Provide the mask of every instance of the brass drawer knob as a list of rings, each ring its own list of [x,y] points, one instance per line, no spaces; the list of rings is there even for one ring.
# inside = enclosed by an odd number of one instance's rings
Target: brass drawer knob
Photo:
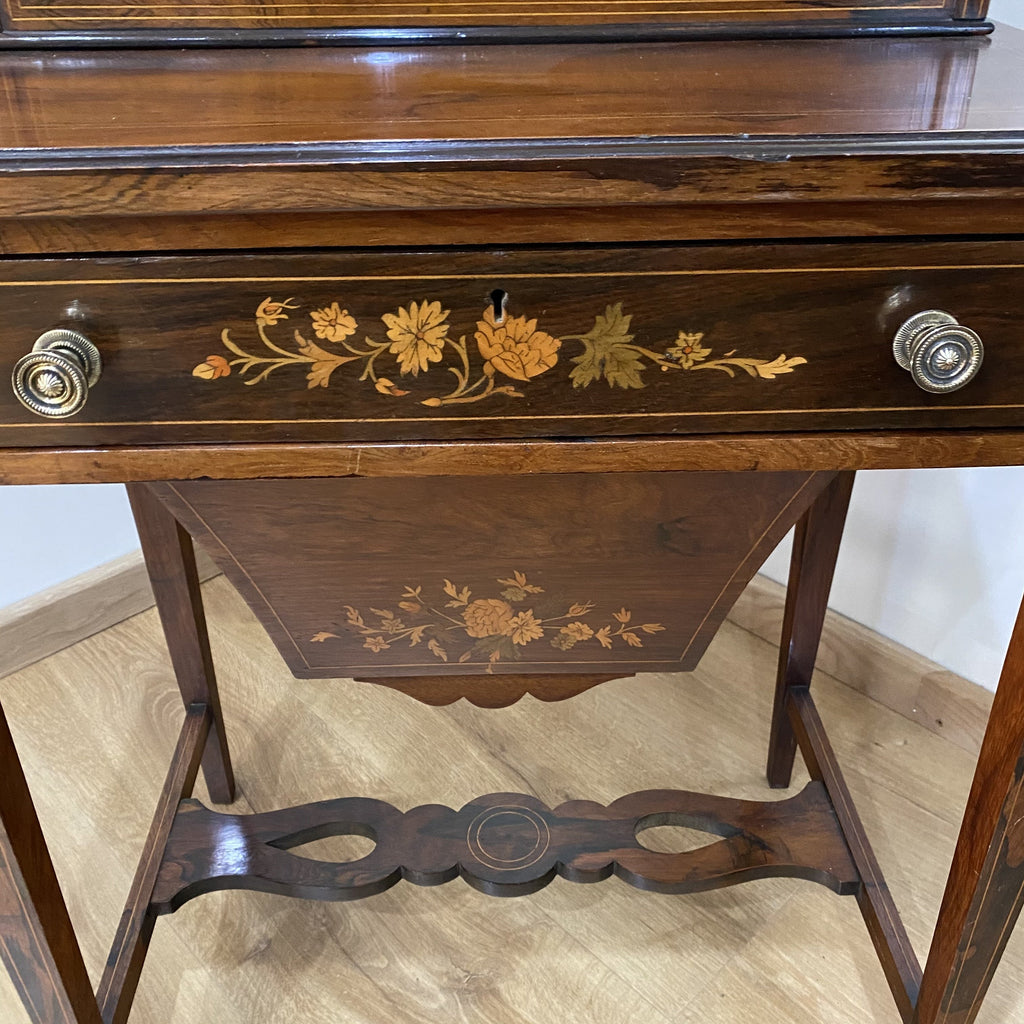
[[[981,366],[984,353],[982,341],[977,333],[963,326],[950,314],[939,310],[927,310],[909,317],[897,331],[893,341],[893,353],[898,364],[910,372],[916,384],[924,390],[935,393],[951,392],[963,387],[976,376]]]
[[[15,365],[12,376],[14,393],[21,403],[37,415],[62,419],[74,415],[84,407],[91,387],[100,379],[102,363],[99,351],[89,339],[79,332],[66,329],[57,329],[46,332],[37,339],[30,353],[22,357]]]

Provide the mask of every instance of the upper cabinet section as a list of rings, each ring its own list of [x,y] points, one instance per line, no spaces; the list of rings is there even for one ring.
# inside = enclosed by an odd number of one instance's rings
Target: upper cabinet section
[[[898,33],[983,33],[992,29],[984,20],[989,0],[599,0],[375,0],[330,0],[269,4],[246,0],[179,0],[139,4],[130,0],[0,0],[0,46],[153,45],[282,45],[321,42],[542,41],[597,39],[630,40],[675,38],[818,37]]]

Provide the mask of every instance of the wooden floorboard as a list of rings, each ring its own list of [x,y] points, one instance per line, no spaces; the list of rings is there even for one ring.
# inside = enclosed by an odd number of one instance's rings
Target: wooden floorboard
[[[670,897],[638,892],[614,879],[588,887],[558,881],[534,896],[511,900],[490,899],[458,881],[432,890],[405,884],[358,904],[310,904],[262,894],[226,893],[203,897],[158,922],[131,1024],[422,1024],[452,1021],[468,1024],[626,1024],[896,1024],[896,1012],[855,902],[803,881],[768,880],[697,896]],[[676,787],[754,799],[778,799],[762,780],[776,654],[770,642],[728,623],[695,674],[645,676],[608,683],[559,705],[526,698],[509,709],[428,708],[394,691],[355,682],[293,681],[259,626],[222,577],[203,588],[241,796],[233,809],[260,811],[338,795],[375,795],[404,808],[433,800],[453,806],[488,791],[519,790],[553,804],[576,796],[605,802],[639,788]],[[94,980],[98,980],[179,728],[183,711],[151,610],[0,680],[0,697],[6,707]],[[972,771],[973,757],[960,746],[819,672],[814,684],[817,702],[917,952],[924,956]],[[1007,1024],[1024,1018],[1024,939],[1012,940],[978,1024]],[[0,1021],[22,1024],[27,1020],[6,978],[0,978]],[[321,840],[320,855],[357,856],[366,839]]]

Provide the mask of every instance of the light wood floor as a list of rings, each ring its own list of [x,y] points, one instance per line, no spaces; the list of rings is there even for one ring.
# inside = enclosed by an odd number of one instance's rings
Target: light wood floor
[[[557,881],[531,898],[497,901],[456,882],[429,890],[402,883],[383,895],[353,904],[311,904],[268,895],[231,893],[203,897],[159,922],[132,1017],[133,1024],[406,1024],[430,1022],[648,1024],[895,1024],[897,1016],[854,901],[803,881],[767,880],[699,896],[671,897],[640,893],[615,879],[589,887]],[[432,801],[455,806],[490,790],[530,792],[551,805],[577,796],[606,802],[634,789],[675,787],[770,800],[761,773],[776,651],[752,634],[728,623],[696,672],[612,682],[559,705],[527,698],[508,710],[430,709],[387,689],[349,682],[294,682],[247,609],[222,578],[204,588],[241,793],[237,808],[261,810],[345,794],[376,795],[404,808]],[[106,955],[183,713],[152,610],[1,681],[0,688],[94,980]],[[965,751],[821,673],[815,682],[818,702],[920,957],[925,954],[973,765]],[[979,1019],[980,1024],[1008,1024],[1024,1019],[1024,937],[1015,936]],[[0,1021],[21,1024],[27,1020],[7,979],[0,976]],[[347,859],[365,839],[323,840],[321,854]]]

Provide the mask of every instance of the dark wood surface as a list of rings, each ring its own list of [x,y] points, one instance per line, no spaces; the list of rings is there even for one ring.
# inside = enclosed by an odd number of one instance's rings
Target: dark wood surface
[[[199,704],[209,709],[211,721],[203,759],[203,772],[212,799],[219,803],[231,803],[235,796],[235,785],[201,595],[200,584],[191,538],[175,519],[167,512],[146,485],[128,485],[128,495],[179,688],[186,708]]]
[[[1024,903],[1024,651],[1024,605],[1015,625],[985,736],[928,959],[915,1024],[971,1024],[981,1008],[981,1004]]]
[[[100,1015],[75,933],[73,929],[5,715],[0,708],[0,960],[6,968],[33,1024],[101,1024]]]
[[[795,528],[780,645],[779,660],[767,763],[767,778],[772,789],[789,787],[797,746],[796,736],[790,721],[788,695],[790,688],[810,686],[828,603],[834,570],[842,537],[854,481],[854,472],[840,472],[809,508]]]
[[[698,892],[765,877],[796,877],[818,882],[841,894],[855,893],[860,882],[822,785],[813,782],[798,795],[775,803],[734,800],[672,790],[651,790],[622,797],[607,806],[577,799],[550,809],[532,796],[510,793],[491,794],[472,801],[457,811],[434,803],[402,812],[378,799],[344,798],[254,815],[229,815],[211,811],[195,800],[184,800],[169,838],[152,903],[157,912],[170,913],[195,896],[218,890],[240,888],[322,900],[353,900],[381,893],[403,878],[421,886],[439,885],[458,877],[491,896],[518,896],[535,892],[558,876],[588,884],[616,875],[640,889],[664,893]],[[353,834],[374,839],[372,852],[354,862],[334,863],[310,859],[288,851],[325,836]],[[644,829],[665,824],[682,825],[709,833],[708,846],[675,854],[650,851],[637,839]]]
[[[0,392],[0,443],[10,445],[457,438],[837,429],[1015,427],[1024,420],[1024,365],[1018,342],[1024,247],[1013,241],[955,243],[641,247],[433,253],[396,253],[62,261],[11,261],[0,267],[5,316],[0,328],[0,361],[11,366],[45,329],[70,322],[95,340],[104,361],[103,375],[81,413],[55,422],[24,409],[9,391]],[[961,391],[939,396],[922,391],[892,357],[892,337],[905,318],[926,308],[948,309],[986,342],[985,362],[977,378]],[[499,320],[493,309],[494,294],[504,296]]]
[[[1024,203],[1014,199],[976,204],[953,197],[890,203],[880,197],[877,201],[700,203],[692,200],[671,206],[643,203],[599,206],[561,205],[508,209],[331,210],[290,212],[226,213],[213,218],[197,214],[123,218],[113,206],[105,214],[80,217],[0,217],[0,255],[89,252],[144,252],[201,249],[260,250],[272,238],[274,246],[334,248],[340,239],[357,239],[360,246],[395,246],[414,249],[428,239],[433,246],[491,245],[497,237],[509,244],[578,244],[582,238],[590,243],[775,239],[782,237],[813,238],[1024,234]],[[579,175],[572,188],[591,186]],[[429,196],[415,196],[410,201],[429,202]],[[262,188],[265,182],[254,180],[252,186]],[[261,204],[262,192],[251,197]],[[553,195],[548,202],[562,202]]]
[[[673,524],[666,508],[629,505],[629,472],[718,468],[833,472],[862,466],[1024,463],[1020,426],[1019,305],[1024,217],[1024,49],[1021,33],[1000,29],[992,39],[940,39],[410,48],[0,55],[0,252],[49,257],[2,262],[0,365],[7,369],[55,319],[87,320],[106,356],[106,372],[79,421],[40,425],[2,398],[0,478],[9,482],[353,474],[344,484],[379,486],[365,516],[371,535],[394,507],[412,553],[415,512],[377,501],[391,484],[421,495],[432,472],[488,521],[487,474],[504,473],[541,494],[570,472],[606,482],[599,524],[555,501],[552,521],[598,537],[587,564],[636,552],[667,601],[666,551],[723,540],[723,560],[706,579],[693,571],[706,620],[691,608],[697,650],[770,539],[728,535],[749,481],[719,494],[719,514],[631,547],[630,522]],[[917,968],[806,689],[787,688],[793,726],[814,774],[825,783],[854,862],[858,898],[904,1017],[921,1024],[969,1024],[1019,906],[1020,634],[1017,630],[917,1009]],[[9,892],[32,893],[2,919],[9,957],[25,963],[23,988],[47,1016],[95,1022],[95,1006],[47,859],[23,784],[2,805],[18,867],[3,876]],[[990,350],[981,378],[953,400],[925,397],[889,359],[890,334],[903,316],[930,305],[949,309],[981,332]],[[158,558],[169,558],[170,616],[184,693],[210,694],[211,677],[184,535],[163,517]],[[386,317],[437,301],[480,381],[424,355],[417,372]],[[348,314],[382,351],[388,371],[361,381],[326,335],[306,369],[293,350],[335,301],[333,335]],[[552,529],[520,533],[507,565],[502,532],[477,559],[488,572],[451,582],[458,603],[464,588],[546,586],[517,556],[535,549],[550,555]],[[226,361],[224,339],[265,346],[259,327],[286,360],[250,388]],[[497,290],[525,335],[519,367],[479,322]],[[754,856],[683,874],[730,847],[685,856],[669,884],[704,888],[716,870],[772,870]],[[251,847],[276,865],[268,884],[299,885],[285,835]],[[263,823],[310,840],[338,823],[301,810]],[[211,886],[204,842],[183,838],[175,869]],[[604,587],[632,586],[628,611],[648,590],[610,559]],[[294,501],[278,549],[294,553],[303,506]],[[415,566],[446,580],[436,542]],[[582,870],[588,878],[610,869],[602,844]],[[421,586],[393,562],[379,580]],[[785,354],[789,373],[765,376],[756,369]],[[446,855],[423,876],[437,882],[454,867]],[[457,501],[441,518],[461,543]],[[209,506],[226,521],[236,503],[228,497]],[[710,819],[729,820],[721,803],[702,803]],[[583,676],[633,670],[626,659]],[[338,894],[336,871],[312,862],[329,885]],[[397,668],[384,659],[373,666],[391,683]],[[666,865],[663,854],[639,853],[645,865]],[[469,443],[398,444],[433,437]],[[379,410],[415,406],[419,418]],[[730,359],[735,378],[709,364]],[[603,348],[618,337],[617,363]],[[453,392],[431,390],[443,375]],[[836,244],[801,247],[813,236]]]
[[[294,675],[304,678],[542,673],[614,674],[694,668],[738,594],[769,553],[831,478],[831,474],[657,474],[510,476],[407,480],[202,481],[152,485],[152,490],[208,551],[253,607]]]
[[[952,431],[860,432],[778,435],[720,435],[631,439],[586,439],[417,443],[279,444],[108,447],[102,448],[7,449],[0,460],[0,484],[101,483],[201,479],[236,479],[321,477],[414,478],[429,476],[482,476],[510,473],[520,474],[653,472],[711,470],[744,472],[930,468],[1024,465],[1024,433],[1015,430],[983,431]]]
[[[435,706],[446,706],[462,698],[479,707],[492,708],[507,707],[528,694],[547,702],[563,700],[577,695],[601,683],[628,677],[620,674],[600,674],[572,675],[559,673],[550,675],[530,674],[433,675],[356,679],[356,681],[382,685],[401,691],[423,703]]]
[[[610,39],[622,34],[658,38],[657,26],[690,26],[728,37],[732,32],[783,35],[800,29],[820,35],[849,35],[900,27],[917,32],[950,30],[985,31],[988,26],[959,22],[984,18],[988,0],[943,0],[929,4],[914,0],[773,0],[703,0],[695,6],[679,0],[604,0],[603,4],[579,6],[567,1],[537,6],[517,0],[488,0],[474,4],[459,0],[436,0],[432,3],[355,0],[307,0],[303,3],[268,5],[249,0],[227,5],[208,0],[204,3],[139,3],[123,0],[105,3],[94,0],[0,0],[0,23],[16,32],[51,33],[56,37],[83,32],[123,39],[122,45],[139,45],[131,36],[134,29],[156,39],[163,28],[173,41],[192,41],[213,28],[235,45],[246,45],[246,30],[255,37],[250,46],[270,40],[276,45],[317,41],[366,41],[376,38],[380,43],[423,42],[423,28],[434,28],[431,37],[438,41],[464,41],[468,27],[473,38],[580,38],[580,26],[603,28]],[[544,26],[537,31],[523,33],[524,26]]]
[[[784,693],[792,727],[811,778],[824,784],[861,881],[857,891],[858,904],[902,1018],[906,1022],[910,1021],[917,1005],[922,975],[921,967],[874,852],[815,705],[808,686],[789,686]],[[929,1018],[926,1024],[939,1024]]]
[[[403,211],[406,234],[413,231],[410,211],[529,211],[523,225],[506,216],[508,231],[522,240],[550,241],[536,219],[539,207],[574,221],[574,240],[615,235],[602,209],[756,204],[759,216],[737,210],[724,222],[757,224],[770,203],[780,234],[822,233],[811,210],[819,204],[861,201],[854,223],[885,232],[895,220],[936,235],[965,222],[964,200],[981,197],[1020,209],[1023,118],[1019,101],[1004,89],[1022,73],[1021,33],[1001,27],[990,44],[979,40],[886,40],[493,47],[396,50],[215,51],[173,55],[150,52],[78,54],[71,66],[63,57],[10,53],[0,59],[0,159],[5,173],[0,222],[14,227],[5,250],[54,252],[54,240],[84,242],[94,218],[120,218],[122,246],[136,248],[156,235],[187,249],[197,244],[187,225],[151,217],[218,214],[210,245],[252,249],[255,224],[219,220],[224,214],[306,218],[308,226],[334,211]],[[461,217],[458,230],[463,243],[493,242],[495,221]],[[950,218],[914,217],[903,201],[939,203]],[[299,244],[294,224],[278,237],[268,229],[259,245]],[[365,218],[328,244],[361,244]],[[634,215],[617,238],[645,237]],[[389,243],[378,220],[372,231],[376,245]],[[827,230],[844,223],[833,204]],[[85,218],[81,235],[68,223]]]
[[[70,65],[65,55],[7,53],[0,56],[0,93],[9,115],[0,126],[0,141],[7,166],[35,158],[41,167],[77,152],[82,162],[104,154],[108,164],[142,163],[158,160],[163,146],[188,144],[176,157],[180,167],[216,160],[211,146],[264,148],[299,141],[310,145],[301,152],[276,154],[300,166],[318,155],[317,146],[403,141],[412,145],[389,153],[388,163],[428,160],[431,154],[468,155],[463,143],[498,144],[527,139],[558,141],[582,151],[585,140],[648,139],[638,152],[649,156],[673,137],[700,143],[697,149],[754,153],[765,138],[812,152],[843,151],[826,137],[885,134],[895,150],[908,150],[931,137],[963,150],[980,140],[971,133],[956,143],[953,132],[1020,133],[1020,102],[1002,87],[1021,65],[1022,32],[1002,26],[990,40],[759,41],[680,44],[611,44],[593,46],[361,48],[291,51],[214,51],[169,55],[156,51],[78,54]],[[120,112],[114,134],[104,112]],[[21,154],[15,147],[53,151]],[[131,76],[133,90],[122,89],[125,75]],[[718,189],[740,190],[723,181]],[[594,159],[608,154],[598,145]]]
[[[156,916],[151,907],[152,898],[166,845],[180,802],[192,793],[213,719],[209,707],[199,704],[188,705],[178,741],[128,897],[97,992],[103,1024],[126,1024],[148,950]]]

